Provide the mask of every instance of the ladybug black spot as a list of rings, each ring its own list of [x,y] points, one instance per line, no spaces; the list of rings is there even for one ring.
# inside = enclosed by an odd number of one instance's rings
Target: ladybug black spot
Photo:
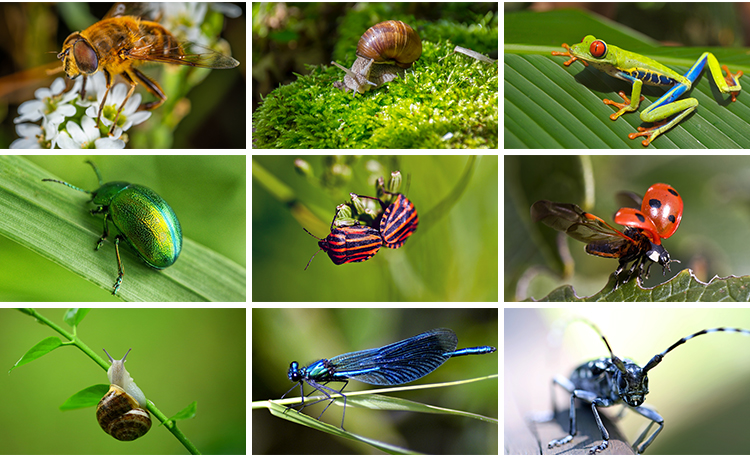
[[[669,193],[676,197],[679,197],[679,195],[675,190],[670,188],[671,189],[667,189]]]
[[[673,215],[669,215],[667,219],[672,223],[675,223],[676,221],[676,217]]]
[[[641,214],[639,213],[635,215],[639,222],[644,223],[645,223],[645,217]]]
[[[649,201],[649,205],[651,208],[655,208],[658,209],[662,207],[662,204],[660,200],[656,199],[650,199]]]

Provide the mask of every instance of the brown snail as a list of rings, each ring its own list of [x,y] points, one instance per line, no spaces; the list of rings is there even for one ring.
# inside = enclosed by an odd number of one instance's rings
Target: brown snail
[[[124,367],[124,363],[130,349],[121,360],[115,360],[104,350],[112,364],[108,371],[108,377],[110,381],[110,389],[97,406],[97,420],[104,431],[115,438],[122,441],[132,441],[144,435],[151,427],[150,415],[146,409],[147,403],[145,396]]]
[[[403,76],[404,70],[409,67],[421,56],[422,50],[421,40],[415,30],[401,21],[389,20],[377,24],[368,29],[359,40],[357,48],[357,57],[351,69],[345,67],[333,61],[330,63],[346,71],[343,84],[337,83],[339,88],[345,87],[355,92],[363,93],[371,88],[393,80],[396,76]]]

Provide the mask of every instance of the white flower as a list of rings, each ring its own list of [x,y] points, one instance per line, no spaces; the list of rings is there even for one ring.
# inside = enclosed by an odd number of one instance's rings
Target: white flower
[[[80,127],[75,121],[69,121],[66,125],[66,132],[61,132],[56,139],[57,144],[63,149],[83,149],[87,148],[108,149],[120,149],[125,147],[125,142],[113,136],[102,138],[100,131],[96,128],[96,124],[94,118],[83,116]]]
[[[141,95],[134,93],[128,100],[118,118],[117,124],[113,133],[117,139],[123,132],[128,130],[132,126],[138,124],[148,119],[152,114],[147,111],[137,111],[142,99]],[[108,94],[105,106],[102,111],[101,122],[105,127],[111,127],[113,122],[106,115],[114,116],[127,96],[128,90],[128,86],[120,82],[112,88]],[[101,102],[101,98],[97,96],[98,104],[89,107],[86,111],[86,115],[96,120]]]
[[[64,94],[65,86],[65,81],[61,78],[57,78],[49,88],[40,88],[35,91],[36,100],[33,100],[22,103],[19,107],[19,116],[14,119],[14,123],[18,124],[30,121],[38,121],[45,115],[51,120],[62,121],[66,117],[74,115],[76,111],[75,107],[68,103],[75,98],[76,94],[80,88],[80,83],[76,83],[71,91]]]
[[[16,125],[16,132],[22,138],[14,140],[9,147],[11,149],[29,149],[42,148],[39,142],[42,135],[42,129],[39,125],[22,123]]]

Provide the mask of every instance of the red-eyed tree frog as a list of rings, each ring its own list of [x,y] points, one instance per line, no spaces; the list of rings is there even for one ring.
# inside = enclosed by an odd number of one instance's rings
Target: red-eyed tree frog
[[[622,90],[619,94],[625,103],[618,103],[608,99],[602,100],[606,104],[620,109],[609,118],[615,120],[624,113],[636,111],[644,98],[641,94],[642,84],[671,87],[664,95],[640,113],[641,121],[655,124],[649,128],[637,127],[638,132],[629,134],[631,140],[641,136],[648,137],[641,143],[646,147],[658,136],[673,127],[695,110],[698,105],[696,97],[677,101],[683,94],[689,90],[707,63],[714,81],[721,93],[731,93],[731,99],[734,103],[741,88],[738,80],[743,75],[742,70],[733,75],[726,66],[720,66],[718,61],[712,53],[705,51],[684,76],[650,58],[635,53],[629,52],[588,35],[580,43],[573,46],[562,45],[568,52],[552,52],[552,55],[572,57],[563,64],[568,66],[578,59],[586,66],[590,63],[599,70],[617,78],[631,83],[633,87],[630,99]],[[726,76],[722,75],[721,68],[726,72]]]

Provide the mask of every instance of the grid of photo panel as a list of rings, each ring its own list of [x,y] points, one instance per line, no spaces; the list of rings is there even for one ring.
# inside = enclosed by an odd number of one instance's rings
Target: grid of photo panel
[[[48,456],[64,462],[160,456],[208,455],[212,459],[275,459],[275,455],[474,455],[485,461],[500,455],[499,372],[502,358],[499,249],[501,157],[499,153],[498,3],[245,3],[0,2],[0,38],[0,127],[0,367],[0,391],[7,400],[0,431],[0,457],[13,464],[31,456]],[[409,63],[396,57],[368,64],[355,52],[360,35],[408,36]],[[352,74],[364,66],[373,72],[353,90]],[[89,156],[71,149],[98,149]],[[363,148],[397,148],[391,153]]]

